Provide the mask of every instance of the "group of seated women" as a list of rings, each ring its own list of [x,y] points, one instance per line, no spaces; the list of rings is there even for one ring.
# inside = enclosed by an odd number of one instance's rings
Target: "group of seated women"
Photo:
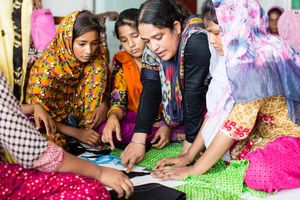
[[[114,34],[119,40],[123,49],[115,54],[110,68],[101,54],[100,27],[97,17],[89,11],[77,11],[66,16],[60,24],[55,37],[31,69],[26,94],[25,102],[21,107],[10,91],[2,74],[0,81],[1,97],[0,140],[3,150],[0,164],[1,174],[0,198],[22,198],[30,195],[41,198],[51,196],[74,198],[109,199],[109,194],[103,185],[115,189],[119,196],[129,198],[134,189],[130,179],[120,171],[95,165],[80,159],[66,152],[69,142],[75,140],[98,149],[105,143],[113,150],[115,146],[125,148],[121,156],[121,163],[127,167],[128,172],[145,157],[146,146],[150,145],[155,148],[164,148],[181,133],[185,134],[182,149],[178,157],[161,159],[156,165],[152,175],[161,179],[181,179],[191,175],[203,175],[220,159],[227,161],[247,159],[249,163],[245,178],[245,184],[250,188],[271,192],[300,186],[300,73],[300,58],[299,53],[276,36],[270,34],[267,29],[267,17],[257,0],[205,0],[202,10],[202,16],[192,15],[170,0],[147,0],[137,9],[132,8],[122,11],[116,21]],[[33,116],[33,123],[27,120],[29,115]]]

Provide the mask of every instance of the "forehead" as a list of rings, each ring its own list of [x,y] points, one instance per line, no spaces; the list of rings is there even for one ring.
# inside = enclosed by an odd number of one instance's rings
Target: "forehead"
[[[120,36],[124,35],[128,35],[132,33],[133,32],[137,32],[137,29],[135,27],[125,24],[126,25],[122,25],[118,27],[118,31]]]
[[[170,32],[170,29],[168,28],[159,28],[151,24],[141,23],[143,24],[139,24],[138,29],[140,33],[143,38],[151,38],[151,37],[156,35],[157,34],[162,33],[166,33]]]
[[[210,31],[219,30],[220,29],[218,24],[217,24],[214,22],[210,20],[204,20],[204,24],[206,29],[208,30],[206,31]]]
[[[98,31],[90,31],[76,38],[75,40],[86,41],[90,41],[97,40],[99,36],[97,32]]]
[[[278,19],[280,17],[279,13],[275,12],[272,12],[269,14],[269,18],[272,19]]]

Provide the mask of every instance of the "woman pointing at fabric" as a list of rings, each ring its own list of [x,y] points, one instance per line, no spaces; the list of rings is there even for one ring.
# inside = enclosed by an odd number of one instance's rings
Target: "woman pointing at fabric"
[[[133,165],[143,159],[145,151],[145,143],[147,135],[151,133],[151,129],[160,104],[162,101],[163,109],[163,115],[165,123],[172,128],[178,127],[180,124],[184,124],[185,132],[185,139],[182,151],[182,155],[186,153],[194,139],[202,123],[206,105],[205,100],[206,89],[205,80],[207,80],[210,56],[206,32],[203,28],[202,20],[197,16],[191,16],[172,1],[166,0],[147,0],[140,8],[138,19],[138,29],[141,37],[148,48],[144,50],[143,57],[143,61],[148,67],[142,68],[141,75],[143,86],[138,112],[135,131],[131,142],[124,151],[121,157],[122,163],[128,165],[129,172]]]

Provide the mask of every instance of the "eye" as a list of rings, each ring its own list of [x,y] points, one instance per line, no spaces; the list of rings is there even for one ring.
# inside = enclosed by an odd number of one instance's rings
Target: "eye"
[[[124,43],[128,40],[124,37],[120,37],[119,39],[121,43]]]
[[[136,38],[139,37],[139,33],[136,33],[132,35],[135,39]]]
[[[92,44],[93,46],[97,46],[98,45],[98,41],[94,41]]]
[[[155,37],[156,40],[161,40],[163,36],[162,35],[158,35],[156,36]]]

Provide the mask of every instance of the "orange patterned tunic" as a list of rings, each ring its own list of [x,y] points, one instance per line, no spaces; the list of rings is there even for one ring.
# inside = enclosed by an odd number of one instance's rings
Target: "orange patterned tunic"
[[[74,55],[72,45],[73,26],[79,12],[74,12],[64,18],[58,28],[56,36],[48,47],[43,53],[41,57],[36,61],[30,72],[30,76],[26,96],[26,103],[31,104],[36,104],[38,103],[44,107],[55,121],[61,122],[69,116],[72,115],[76,120],[79,126],[83,128],[89,128],[91,122],[90,121],[93,111],[99,106],[102,101],[103,95],[107,94],[108,76],[109,70],[100,52],[100,48],[91,60],[87,63],[82,63],[77,60]],[[54,135],[49,138],[59,144],[64,143],[64,138],[59,134]]]

